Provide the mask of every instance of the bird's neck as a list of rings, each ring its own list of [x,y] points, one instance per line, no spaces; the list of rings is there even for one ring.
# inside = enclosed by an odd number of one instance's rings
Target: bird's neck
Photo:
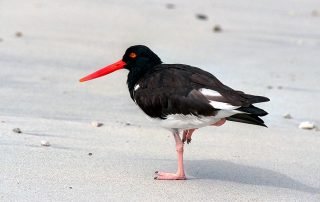
[[[146,73],[150,71],[157,65],[161,64],[163,62],[159,61],[157,62],[141,62],[138,64],[134,64],[130,65],[129,70],[130,70],[127,78],[127,83],[131,98],[133,99],[133,95],[134,87],[141,78],[143,78]]]

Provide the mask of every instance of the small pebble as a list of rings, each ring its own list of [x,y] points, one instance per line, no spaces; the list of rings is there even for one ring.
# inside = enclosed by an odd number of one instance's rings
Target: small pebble
[[[288,14],[290,16],[295,16],[296,14],[296,12],[294,11],[289,11]]]
[[[167,3],[169,4],[166,4],[166,8],[169,9],[174,9],[175,7],[175,5],[171,3]]]
[[[269,85],[268,84],[267,89],[273,89],[273,86]]]
[[[41,142],[41,146],[46,146],[46,147],[50,146],[50,145],[49,141],[45,140],[42,140]]]
[[[213,31],[216,32],[221,32],[222,30],[222,29],[220,25],[216,25],[213,27]]]
[[[198,14],[196,15],[197,19],[202,20],[207,20],[208,18],[206,15],[202,14]]]
[[[310,130],[315,128],[315,124],[311,122],[307,121],[303,122],[301,122],[299,126],[300,129],[306,129]]]
[[[320,15],[320,12],[317,10],[313,10],[311,13],[311,15],[315,17]]]
[[[15,128],[14,127],[13,132],[18,133],[22,133],[21,129],[19,128]]]
[[[128,122],[125,123],[126,126],[130,126],[132,124]]]
[[[283,116],[285,119],[292,119],[292,118],[291,114],[288,113]]]
[[[23,36],[22,32],[16,32],[15,35],[17,37],[22,37]]]
[[[300,39],[296,41],[297,45],[303,45],[304,43],[305,42],[301,39]]]
[[[90,156],[92,156],[94,154],[90,152],[90,153],[87,154]]]
[[[276,87],[280,90],[284,88],[281,86]]]
[[[70,189],[74,188],[70,186],[69,189]]]
[[[93,121],[92,120],[91,125],[95,127],[99,127],[103,126],[103,123],[97,122],[98,121]]]

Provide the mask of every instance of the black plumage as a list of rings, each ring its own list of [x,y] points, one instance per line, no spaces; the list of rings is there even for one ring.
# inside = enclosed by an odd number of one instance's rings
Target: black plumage
[[[228,103],[235,106],[239,106],[238,110],[252,115],[253,116],[245,115],[235,115],[227,120],[265,126],[262,120],[257,117],[267,115],[265,111],[252,105],[252,104],[262,102],[269,101],[269,99],[265,97],[246,94],[240,91],[236,91],[220,82],[218,79],[211,74],[198,68],[181,64],[160,64],[148,69],[147,69],[143,76],[134,83],[134,85],[140,85],[137,90],[129,87],[131,97],[148,116],[152,117],[165,119],[168,114],[192,114],[198,116],[213,116],[221,109],[217,109],[210,105],[210,100],[213,101]],[[198,89],[210,89],[221,94],[223,96],[205,96]],[[129,73],[128,78],[128,86],[132,78],[131,78]]]

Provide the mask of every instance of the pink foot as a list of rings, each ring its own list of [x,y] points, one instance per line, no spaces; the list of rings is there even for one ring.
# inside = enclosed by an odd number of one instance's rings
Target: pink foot
[[[191,137],[193,133],[196,129],[197,128],[193,129],[185,130],[183,132],[183,136],[182,141],[184,144],[186,140],[188,145],[191,141],[192,140]]]
[[[187,144],[189,144],[190,143],[192,139],[191,139],[193,132],[197,129],[189,129],[187,135],[186,134]]]
[[[169,173],[156,171],[156,173],[155,171],[156,177],[153,178],[156,180],[186,180],[186,176],[184,174],[174,173]]]

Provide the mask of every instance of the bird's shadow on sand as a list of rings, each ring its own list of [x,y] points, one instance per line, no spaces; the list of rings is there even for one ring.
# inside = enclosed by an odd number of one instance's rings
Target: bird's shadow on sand
[[[191,161],[185,161],[186,166],[188,175],[192,176],[195,178],[206,179],[210,179],[233,182],[252,185],[265,186],[284,188],[315,194],[320,194],[320,188],[315,188],[308,185],[304,184],[281,173],[267,169],[251,166],[243,165],[221,160],[193,160]]]

